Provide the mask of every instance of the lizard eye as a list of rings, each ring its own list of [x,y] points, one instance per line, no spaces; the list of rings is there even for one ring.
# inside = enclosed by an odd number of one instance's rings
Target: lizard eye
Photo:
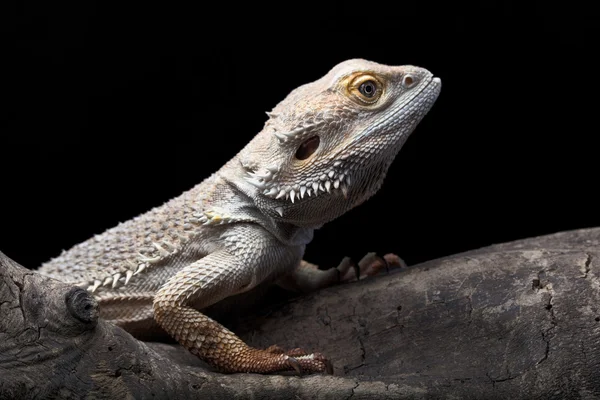
[[[373,105],[380,99],[384,91],[384,86],[378,78],[370,74],[363,74],[354,78],[349,84],[348,89],[353,98],[363,105]]]
[[[302,143],[298,148],[294,156],[299,160],[304,160],[308,158],[318,149],[320,142],[319,136],[313,136]]]
[[[359,90],[361,94],[368,98],[372,98],[375,94],[377,90],[377,87],[375,82],[371,80],[368,80],[360,85]]]

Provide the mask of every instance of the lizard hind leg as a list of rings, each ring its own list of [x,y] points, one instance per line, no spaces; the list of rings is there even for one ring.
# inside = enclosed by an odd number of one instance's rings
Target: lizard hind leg
[[[311,354],[295,351],[287,353],[278,347],[276,351],[273,346],[265,350],[253,348],[246,344],[232,332],[215,321],[196,310],[189,307],[170,308],[167,315],[156,315],[162,326],[169,328],[165,329],[174,335],[176,340],[191,352],[221,371],[231,373],[238,372],[271,373],[285,371],[295,371],[299,373],[308,373],[330,371],[330,365],[323,355],[316,353]]]
[[[225,252],[215,252],[179,271],[156,293],[154,300],[154,318],[162,328],[192,353],[223,372],[275,373],[285,371],[295,371],[299,373],[327,372],[331,370],[330,364],[322,354],[293,351],[289,354],[274,347],[264,350],[251,347],[225,327],[198,310],[203,308],[235,293],[237,289],[252,279],[252,271],[237,263],[235,257],[231,257]]]

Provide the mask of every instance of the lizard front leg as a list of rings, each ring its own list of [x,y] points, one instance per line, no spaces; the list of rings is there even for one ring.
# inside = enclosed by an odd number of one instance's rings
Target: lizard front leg
[[[239,242],[210,254],[179,271],[156,293],[154,300],[154,318],[163,329],[191,352],[223,372],[241,372],[272,373],[282,371],[295,370],[299,372],[321,372],[330,370],[330,363],[320,353],[306,354],[293,350],[287,353],[274,346],[265,350],[253,348],[246,344],[232,332],[217,322],[198,311],[227,297],[251,289],[264,279],[272,268],[292,262],[297,256],[288,249],[279,245],[266,243],[259,238],[245,235],[238,235]]]
[[[402,259],[394,254],[387,254],[382,257],[373,252],[366,254],[357,264],[348,257],[344,258],[336,268],[321,269],[316,265],[303,260],[300,263],[294,270],[278,279],[277,284],[285,289],[300,292],[310,292],[334,285],[340,283],[349,282],[362,279],[366,277],[378,275],[382,270],[386,270],[407,267]]]

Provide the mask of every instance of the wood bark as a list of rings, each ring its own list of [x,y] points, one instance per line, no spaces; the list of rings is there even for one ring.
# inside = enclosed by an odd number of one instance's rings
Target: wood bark
[[[398,399],[468,398],[479,399],[531,399],[600,398],[600,228],[567,232],[503,244],[417,265],[394,272],[291,299],[282,300],[242,317],[229,315],[226,323],[252,346],[265,347],[275,343],[287,348],[299,347],[324,353],[333,361],[335,375],[279,376],[216,373],[176,344],[140,342],[121,329],[98,318],[97,304],[87,292],[29,271],[0,253],[0,398],[143,398],[163,399],[181,398]]]

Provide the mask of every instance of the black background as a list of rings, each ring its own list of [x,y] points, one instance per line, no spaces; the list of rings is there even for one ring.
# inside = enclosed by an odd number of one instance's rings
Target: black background
[[[319,78],[337,63],[356,56],[387,64],[413,64],[428,68],[443,80],[442,96],[397,157],[380,192],[368,202],[316,232],[315,240],[307,249],[307,258],[330,266],[347,254],[357,258],[367,251],[396,252],[410,264],[491,244],[570,229],[600,226],[598,207],[598,62],[598,13],[570,2],[554,6],[489,1],[470,4],[447,2],[445,6],[414,2],[372,2],[323,4],[281,3],[261,7],[253,3],[204,6],[174,6],[167,2],[114,5],[88,1],[69,4],[19,2],[18,8],[7,5],[0,16],[5,43],[3,53],[0,161],[0,250],[29,268],[36,266],[74,244],[145,211],[194,186],[234,155],[263,125],[268,111],[296,86]]]

